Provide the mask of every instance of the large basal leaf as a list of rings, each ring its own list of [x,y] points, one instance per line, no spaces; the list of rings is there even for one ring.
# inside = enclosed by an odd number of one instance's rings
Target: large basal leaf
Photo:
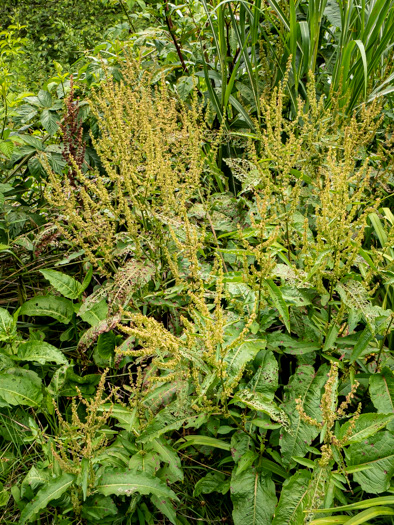
[[[6,341],[10,339],[15,333],[15,325],[14,320],[7,310],[0,308],[0,341]]]
[[[384,492],[390,487],[391,479],[394,473],[394,437],[389,431],[383,431],[359,443],[352,445],[345,451],[347,459],[347,466],[352,467],[356,466],[367,469],[353,473],[354,480],[358,483],[365,492],[376,494]]]
[[[301,420],[296,407],[295,399],[300,398],[302,407],[307,415],[319,421],[321,420],[320,402],[322,389],[327,379],[328,369],[328,365],[322,365],[317,373],[311,365],[302,365],[297,368],[295,373],[290,379],[289,383],[285,389],[285,403],[281,406],[290,419],[290,431],[283,431],[280,441],[283,465],[288,466],[291,464],[293,456],[304,457],[313,440],[317,437],[319,430],[315,427]]]
[[[271,417],[275,421],[276,421],[285,427],[289,427],[289,419],[284,411],[278,407],[274,401],[270,398],[266,398],[264,395],[257,392],[254,392],[247,389],[244,389],[238,393],[234,397],[234,401],[243,403],[250,408],[256,410],[256,411],[265,413]]]
[[[388,414],[394,414],[394,374],[389,368],[385,367],[380,374],[376,373],[370,376],[369,385],[369,389],[371,400],[373,404],[379,413]],[[388,430],[394,430],[394,423],[393,421],[388,424]]]
[[[308,488],[311,477],[311,473],[305,470],[301,470],[285,481],[282,488],[278,505],[275,511],[275,517],[271,525],[304,525],[304,520],[305,516],[304,509],[308,493]]]
[[[5,405],[14,405],[12,406],[22,405],[34,407],[39,406],[42,400],[43,396],[41,388],[29,377],[27,376],[4,373],[0,375],[0,401]]]
[[[20,315],[37,316],[47,316],[55,319],[64,324],[67,324],[71,321],[74,311],[72,302],[65,298],[48,295],[46,296],[39,296],[32,299],[23,304],[20,311]]]
[[[81,284],[77,281],[71,277],[61,272],[47,269],[48,270],[40,270],[40,272],[51,284],[55,289],[65,297],[72,299],[77,299],[81,292]]]
[[[20,344],[18,348],[17,359],[23,361],[30,361],[42,364],[49,362],[53,362],[61,365],[69,363],[60,350],[50,344],[43,341],[33,340]]]
[[[234,525],[271,525],[274,512],[277,501],[275,493],[275,486],[269,474],[259,473],[255,468],[251,468],[238,475],[233,471],[230,488],[233,507],[233,515]]]
[[[394,419],[394,414],[387,414],[367,413],[365,414],[361,414],[356,421],[350,437],[347,439],[346,444],[358,443],[376,434],[380,430],[390,423]],[[339,433],[339,439],[343,440],[350,425],[354,425],[351,420],[341,426]]]
[[[106,496],[114,494],[119,496],[124,495],[130,496],[135,493],[143,495],[152,494],[157,496],[166,498],[177,499],[175,494],[164,482],[159,479],[140,472],[127,469],[113,469],[105,472],[101,477],[95,489]]]
[[[278,386],[278,364],[273,352],[271,351],[265,351],[258,355],[256,360],[257,362],[258,370],[247,385],[248,389],[253,392],[257,392],[263,395],[268,399],[273,399]]]
[[[45,509],[50,501],[60,498],[68,489],[73,483],[75,479],[75,475],[64,473],[58,478],[49,480],[45,486],[41,489],[38,492],[31,502],[26,505],[21,514],[19,524],[22,525],[32,521],[42,509]]]

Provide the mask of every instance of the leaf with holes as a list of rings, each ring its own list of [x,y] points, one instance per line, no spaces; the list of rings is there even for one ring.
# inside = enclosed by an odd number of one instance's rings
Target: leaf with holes
[[[36,407],[40,405],[43,397],[42,390],[30,377],[21,375],[2,373],[0,376],[0,405],[5,406],[14,405],[12,406],[22,405]]]
[[[50,344],[43,341],[31,340],[20,344],[18,348],[17,359],[23,361],[29,361],[44,364],[48,362],[53,362],[61,365],[69,363],[62,352]]]
[[[143,495],[153,494],[159,497],[174,499],[178,499],[175,494],[164,482],[157,478],[138,471],[126,469],[112,469],[105,472],[100,478],[96,486],[96,490],[106,496],[114,494],[120,496],[130,496],[136,493]]]
[[[26,315],[34,317],[37,316],[45,316],[53,318],[64,324],[69,324],[74,314],[74,310],[72,302],[65,298],[48,295],[44,296],[38,296],[24,303],[21,308],[20,315]]]

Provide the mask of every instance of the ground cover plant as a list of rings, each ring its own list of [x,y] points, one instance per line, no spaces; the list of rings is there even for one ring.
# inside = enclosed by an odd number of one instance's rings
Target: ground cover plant
[[[105,8],[120,16],[100,43],[91,27],[82,35],[70,25],[76,42],[90,34],[95,48],[75,63],[73,40],[46,81],[22,79],[28,54],[43,41],[41,24],[25,30],[14,16],[15,2],[6,7],[12,19],[0,36],[1,103],[0,170],[0,523],[109,524],[159,524],[229,523],[247,525],[393,524],[394,512],[393,213],[392,30],[393,2],[204,2],[180,4],[120,2],[90,2],[86,10]],[[77,7],[66,1],[65,11]]]

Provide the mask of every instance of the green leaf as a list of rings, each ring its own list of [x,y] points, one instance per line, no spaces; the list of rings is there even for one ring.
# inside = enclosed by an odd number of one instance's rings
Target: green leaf
[[[298,472],[284,482],[281,493],[279,502],[275,512],[275,517],[271,525],[304,525],[304,520],[305,516],[304,511],[304,506],[307,498],[309,482],[311,478],[311,472],[304,470],[299,470]]]
[[[26,376],[4,373],[0,375],[0,400],[8,405],[24,405],[34,407],[40,406],[43,396],[41,389],[30,377]]]
[[[49,110],[50,109],[44,109],[41,114],[41,118],[40,119],[41,123],[46,131],[51,135],[53,136],[56,132],[58,130],[59,124],[59,117],[57,113]]]
[[[65,297],[72,299],[77,299],[81,293],[81,284],[71,277],[61,272],[53,270],[40,270],[40,272],[51,284],[55,289]]]
[[[47,295],[45,296],[38,296],[30,300],[23,304],[20,311],[20,315],[39,316],[47,316],[55,319],[64,324],[67,324],[71,321],[74,311],[72,302],[64,298]]]
[[[154,451],[158,453],[161,461],[168,463],[168,469],[172,476],[172,481],[183,481],[184,476],[180,459],[178,455],[174,449],[167,443],[163,437],[152,441],[151,445]]]
[[[16,332],[15,323],[13,318],[6,309],[0,308],[0,341],[7,341],[13,337]]]
[[[273,420],[278,422],[285,427],[289,427],[289,420],[285,412],[277,406],[275,402],[271,399],[264,396],[264,395],[257,392],[253,392],[247,389],[243,389],[234,396],[233,401],[240,402],[244,404],[250,408],[259,412],[263,412],[270,416]]]
[[[98,523],[102,520],[110,516],[116,516],[118,512],[117,508],[112,498],[97,494],[93,496],[90,496],[82,506],[82,517],[88,520]]]
[[[373,338],[373,336],[371,332],[367,326],[361,333],[354,347],[350,357],[350,363],[352,363],[358,359],[362,354],[365,349],[366,349]]]
[[[394,495],[392,496],[386,496],[375,498],[366,499],[355,503],[341,506],[324,509],[314,509],[313,512],[316,513],[339,512],[347,511],[352,510],[357,510],[369,508],[372,506],[387,505],[394,505]]]
[[[186,435],[175,443],[181,443],[177,450],[183,449],[189,446],[206,446],[220,449],[230,451],[231,447],[230,443],[208,436],[200,435]]]
[[[389,368],[385,367],[380,374],[376,373],[370,376],[369,383],[369,389],[371,400],[373,404],[379,413],[388,414],[394,414],[394,374]],[[387,428],[390,430],[394,431],[394,424],[392,421]]]
[[[285,388],[285,403],[281,406],[290,419],[290,427],[289,431],[284,431],[280,440],[283,465],[288,466],[291,464],[293,456],[304,457],[308,450],[308,447],[319,433],[319,429],[301,420],[296,407],[295,398],[301,398],[301,405],[308,416],[321,421],[321,417],[320,402],[322,389],[327,379],[328,369],[328,365],[322,365],[317,373],[311,365],[301,365],[296,369],[295,373],[290,379],[289,384]]]
[[[42,106],[49,108],[51,107],[53,103],[52,101],[52,97],[48,91],[44,90],[40,90],[37,96],[38,100]]]
[[[319,518],[310,522],[309,525],[334,525],[338,524],[339,525],[345,523],[350,519],[349,516],[333,516],[335,517],[331,517]]]
[[[208,414],[197,414],[185,408],[184,412],[180,411],[177,404],[172,403],[159,412],[155,417],[152,423],[148,424],[144,431],[139,438],[138,441],[142,443],[146,443],[158,437],[165,433],[173,430],[177,430],[183,426],[186,428],[199,428],[208,418]]]
[[[358,514],[345,522],[348,525],[359,525],[368,522],[370,520],[380,516],[394,515],[394,509],[387,507],[373,507]]]
[[[113,494],[119,495],[126,495],[130,496],[136,492],[142,495],[153,494],[159,497],[166,497],[177,500],[175,493],[162,481],[159,479],[140,472],[127,469],[112,469],[105,472],[100,478],[95,489],[106,496]]]
[[[123,428],[128,431],[132,431],[133,428],[138,425],[138,416],[136,408],[131,409],[118,404],[112,404],[108,403],[101,405],[98,409],[98,413],[105,412],[110,412],[111,416],[119,422],[119,426]]]
[[[278,363],[273,352],[271,351],[263,351],[260,358],[260,353],[255,361],[258,367],[257,371],[248,384],[247,387],[250,391],[259,393],[263,395],[268,399],[273,399],[278,386]]]
[[[46,508],[51,500],[57,499],[61,497],[75,481],[75,475],[64,473],[58,478],[49,480],[45,486],[41,489],[38,492],[32,501],[26,505],[21,514],[19,523],[22,525],[33,520],[41,510]]]
[[[367,467],[367,470],[353,473],[354,480],[358,483],[364,491],[374,494],[384,492],[389,488],[391,479],[394,474],[394,437],[389,431],[383,431],[370,438],[363,441],[363,442],[352,445],[345,451],[348,466]]]
[[[365,414],[361,414],[356,421],[351,436],[347,439],[346,444],[358,443],[376,434],[380,430],[393,420],[394,414],[384,414],[369,413]],[[339,439],[343,440],[350,425],[353,425],[351,420],[341,426],[339,433]]]
[[[14,143],[8,140],[0,140],[0,152],[4,154],[7,158],[11,158],[13,152],[15,147]]]
[[[229,490],[230,486],[230,479],[220,472],[209,472],[208,474],[198,480],[194,487],[193,496],[198,497],[202,494],[209,494],[213,492],[218,492],[224,495]]]
[[[274,512],[277,501],[275,493],[275,485],[271,479],[270,475],[258,472],[252,467],[238,475],[233,471],[231,482],[231,498],[233,505],[233,515],[234,525],[271,525]]]
[[[266,281],[268,285],[268,290],[274,305],[277,309],[282,319],[285,324],[287,330],[290,334],[291,329],[290,328],[290,319],[288,307],[282,296],[281,289],[275,284],[273,280],[269,279]]]
[[[256,357],[259,351],[266,347],[266,341],[255,339],[257,340],[247,340],[242,343],[229,351],[228,352],[224,360],[228,365],[227,372],[231,378],[232,377],[237,374],[238,374],[240,369],[243,369],[246,364]]]
[[[49,362],[54,362],[58,364],[68,364],[67,360],[60,350],[50,344],[43,341],[35,340],[31,340],[23,343],[19,345],[18,350],[17,359],[24,361],[30,361],[42,364]]]
[[[89,305],[90,306],[84,306],[88,303],[83,304],[78,313],[78,314],[82,319],[93,327],[98,325],[102,321],[106,319],[108,312],[108,305],[105,298],[100,301]]]
[[[85,276],[83,281],[81,285],[80,286],[80,295],[86,290],[90,283],[93,275],[93,266],[90,266],[90,267],[86,275]]]
[[[174,506],[171,502],[169,498],[159,497],[156,495],[152,495],[151,498],[152,503],[158,508],[160,512],[164,515],[175,525],[179,523],[176,518],[176,512]]]

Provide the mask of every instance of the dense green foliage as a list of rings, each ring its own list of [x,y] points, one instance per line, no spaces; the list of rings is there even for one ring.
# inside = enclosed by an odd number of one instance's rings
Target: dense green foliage
[[[393,90],[394,1],[235,2],[194,1],[183,4],[103,0],[46,2],[5,0],[2,4],[3,26],[0,43],[0,523],[72,524],[232,523],[238,525],[392,524],[394,519],[394,339]]]

